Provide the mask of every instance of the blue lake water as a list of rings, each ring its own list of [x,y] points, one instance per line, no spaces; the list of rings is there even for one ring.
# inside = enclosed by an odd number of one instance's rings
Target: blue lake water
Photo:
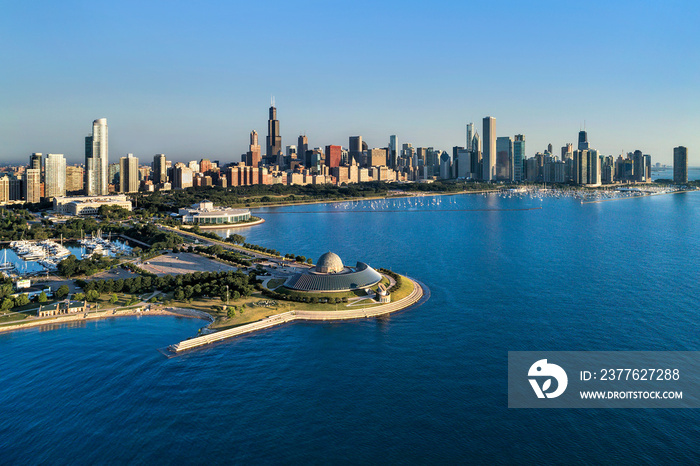
[[[195,334],[203,321],[155,316],[107,320],[51,330],[33,329],[0,335],[0,449],[3,463],[25,464],[158,463],[453,463],[457,462],[582,463],[666,463],[699,464],[700,414],[697,410],[515,410],[507,408],[507,351],[519,350],[699,350],[700,192],[584,204],[574,199],[501,198],[495,195],[444,196],[434,199],[378,201],[348,205],[315,205],[259,210],[266,224],[237,230],[250,242],[315,259],[330,249],[348,263],[360,260],[420,279],[432,290],[431,299],[421,306],[381,319],[339,323],[294,323],[166,360],[155,350]]]

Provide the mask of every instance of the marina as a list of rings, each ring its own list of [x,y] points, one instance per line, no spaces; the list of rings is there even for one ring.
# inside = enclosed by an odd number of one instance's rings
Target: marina
[[[122,240],[112,240],[110,236],[103,238],[99,231],[97,234],[84,238],[77,242],[71,241],[66,242],[51,240],[34,241],[26,240],[11,241],[9,247],[2,250],[2,261],[0,265],[0,273],[5,276],[14,278],[41,275],[56,271],[60,262],[72,254],[79,260],[91,257],[96,254],[105,255],[113,257],[131,253],[131,247]]]

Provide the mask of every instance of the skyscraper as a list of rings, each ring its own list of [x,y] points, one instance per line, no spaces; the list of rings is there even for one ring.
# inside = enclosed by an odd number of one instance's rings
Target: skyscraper
[[[511,181],[513,172],[513,140],[509,137],[498,137],[496,143],[496,179],[499,181]]]
[[[66,166],[66,192],[70,194],[76,194],[84,191],[84,170],[82,166]]]
[[[680,184],[684,184],[688,182],[688,171],[687,148],[683,146],[679,146],[674,148],[674,160],[673,164],[674,176],[674,183]]]
[[[362,163],[362,150],[363,145],[362,136],[350,136],[349,139],[349,144],[348,148],[349,152],[348,155],[349,161],[349,165],[358,164]]]
[[[274,97],[271,106],[269,110],[268,131],[266,151],[266,156],[269,162],[275,163],[278,155],[281,153],[282,147],[279,122],[276,115],[276,108],[274,105]]]
[[[388,150],[388,166],[391,168],[396,169],[398,165],[398,154],[397,139],[396,135],[391,135],[390,138]]]
[[[166,156],[163,154],[157,154],[154,156],[153,167],[153,180],[155,184],[165,183],[168,181],[167,176]]]
[[[102,118],[93,121],[92,135],[85,138],[85,188],[87,196],[103,195],[107,195],[109,191],[108,184],[108,130],[106,118]]]
[[[333,145],[327,145],[325,148],[325,163],[329,168],[335,167],[339,167],[340,165],[342,149],[341,146]]]
[[[513,182],[521,182],[523,179],[523,161],[525,158],[525,140],[524,135],[520,134],[515,136],[513,144]]]
[[[297,158],[304,162],[306,154],[306,152],[308,149],[308,139],[306,135],[301,135],[298,137],[297,152]]]
[[[250,134],[250,142],[248,151],[246,154],[246,158],[245,163],[247,166],[258,167],[261,160],[261,149],[258,143],[258,134],[254,129]]]
[[[466,148],[467,152],[472,150],[472,145],[474,134],[474,124],[470,122],[466,127]]]
[[[483,134],[484,138],[483,145],[483,154],[482,158],[483,168],[483,181],[492,181],[496,179],[496,119],[492,117],[488,117],[483,118]]]
[[[39,203],[41,199],[41,170],[30,168],[25,171],[24,190],[24,197],[27,203]]]
[[[30,157],[30,161],[29,166],[28,168],[41,170],[42,166],[42,153],[33,153]]]
[[[138,158],[134,157],[133,154],[127,154],[127,157],[120,157],[120,192],[127,193],[138,192],[139,188],[139,181]]]
[[[579,151],[588,150],[589,148],[589,144],[587,138],[587,133],[584,129],[579,132],[578,143],[578,149]]]
[[[63,154],[47,154],[45,165],[45,198],[50,199],[57,197],[65,196],[66,192],[66,161]]]

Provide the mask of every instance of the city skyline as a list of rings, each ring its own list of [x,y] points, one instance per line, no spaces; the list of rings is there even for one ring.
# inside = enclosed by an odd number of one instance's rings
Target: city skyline
[[[698,40],[691,20],[700,7],[692,3],[638,7],[627,2],[590,2],[584,9],[550,2],[474,4],[442,2],[432,6],[386,2],[348,6],[278,3],[231,5],[212,1],[200,7],[180,5],[166,12],[156,5],[138,5],[125,2],[119,5],[48,4],[38,12],[30,5],[12,4],[1,20],[0,37],[10,46],[3,56],[7,71],[0,78],[5,93],[0,121],[0,161],[21,162],[32,152],[63,153],[69,163],[80,162],[85,121],[106,117],[114,129],[110,144],[114,158],[133,153],[144,160],[162,152],[174,160],[209,158],[235,162],[246,150],[251,129],[266,135],[266,105],[271,95],[276,96],[282,148],[295,142],[300,134],[307,134],[311,148],[345,143],[349,135],[362,135],[371,147],[386,147],[390,135],[397,135],[398,141],[445,150],[464,145],[466,124],[492,114],[498,121],[496,137],[526,136],[528,157],[552,144],[556,148],[576,141],[576,131],[586,126],[591,146],[606,156],[641,150],[663,164],[672,164],[673,148],[682,145],[690,149],[689,165],[696,165],[699,90],[694,82],[699,66],[693,57]],[[322,40],[301,33],[259,34],[291,24],[324,24],[330,21],[339,29],[361,26],[373,34],[348,34]],[[427,33],[416,34],[405,26],[419,20],[430,26]],[[99,27],[87,19],[93,14],[104,18]],[[584,24],[590,34],[575,33]]]

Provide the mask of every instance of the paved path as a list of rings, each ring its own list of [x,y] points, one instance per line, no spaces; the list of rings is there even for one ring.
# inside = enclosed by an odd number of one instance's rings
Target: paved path
[[[391,313],[408,307],[418,302],[424,295],[424,289],[419,283],[404,276],[414,285],[411,293],[401,300],[383,305],[360,309],[336,311],[308,311],[296,310],[272,316],[256,322],[194,338],[169,346],[169,350],[175,354],[198,347],[210,344],[237,336],[269,328],[281,324],[298,320],[316,321],[345,320],[375,317]]]

